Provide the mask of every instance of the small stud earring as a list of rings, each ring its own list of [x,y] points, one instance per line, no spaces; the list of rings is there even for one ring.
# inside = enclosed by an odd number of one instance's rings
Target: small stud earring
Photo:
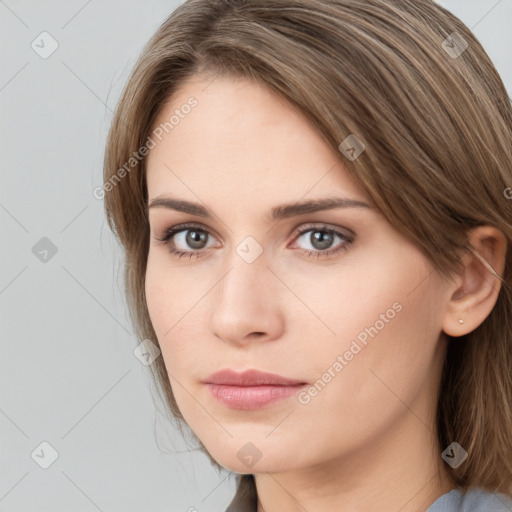
[[[463,324],[463,320],[461,319],[459,319],[459,324]]]

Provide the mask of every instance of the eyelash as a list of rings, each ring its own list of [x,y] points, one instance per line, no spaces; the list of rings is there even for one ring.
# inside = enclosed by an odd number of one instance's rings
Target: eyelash
[[[332,249],[328,249],[323,251],[318,250],[296,249],[310,258],[326,258],[345,250],[353,243],[353,240],[343,233],[339,231],[324,225],[310,226],[306,228],[299,230],[296,234],[295,239],[306,233],[315,231],[324,232],[338,236],[344,243]],[[157,241],[168,247],[170,253],[179,258],[185,256],[198,258],[204,256],[207,250],[185,251],[177,250],[170,245],[171,238],[175,235],[182,231],[195,230],[203,233],[210,234],[206,229],[194,224],[182,224],[173,227],[167,230],[162,238],[155,237]]]

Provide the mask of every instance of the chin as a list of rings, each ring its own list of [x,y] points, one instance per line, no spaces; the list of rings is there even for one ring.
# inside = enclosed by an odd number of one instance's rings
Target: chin
[[[265,450],[260,450],[251,442],[243,444],[240,448],[236,447],[231,453],[214,453],[210,452],[211,456],[221,465],[225,468],[233,472],[241,474],[266,473],[277,473],[294,469],[290,463],[292,456],[269,449],[268,457],[265,454]]]

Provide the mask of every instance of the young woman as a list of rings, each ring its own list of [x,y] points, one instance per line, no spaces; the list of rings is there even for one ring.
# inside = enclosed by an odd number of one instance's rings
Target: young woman
[[[173,12],[147,44],[120,98],[107,143],[103,192],[108,221],[126,253],[125,277],[131,313],[140,340],[150,339],[162,352],[150,367],[172,414],[191,429],[214,466],[238,473],[238,489],[228,511],[271,512],[337,510],[341,511],[424,512],[512,510],[512,107],[500,77],[474,35],[455,17],[431,0],[188,0]]]

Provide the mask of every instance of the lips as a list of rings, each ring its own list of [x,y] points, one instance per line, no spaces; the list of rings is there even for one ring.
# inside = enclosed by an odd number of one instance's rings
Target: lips
[[[280,400],[288,398],[298,393],[306,384],[305,382],[257,370],[250,370],[240,373],[230,369],[226,369],[213,374],[204,381],[213,397],[217,399],[221,404],[231,409],[258,409]]]
[[[240,373],[230,369],[226,369],[214,373],[207,378],[204,382],[210,384],[237,386],[291,386],[305,384],[305,382],[280,376],[280,375],[263,372],[256,370],[248,370]]]

